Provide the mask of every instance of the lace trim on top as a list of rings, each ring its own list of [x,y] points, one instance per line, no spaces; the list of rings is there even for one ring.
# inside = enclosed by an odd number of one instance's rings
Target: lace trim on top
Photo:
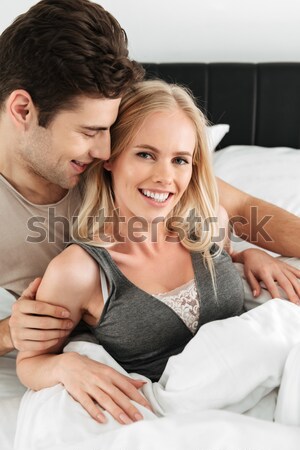
[[[185,284],[168,292],[164,293],[152,294],[153,296],[161,301],[171,308],[181,319],[193,334],[197,331],[198,323],[199,323],[200,307],[197,289],[196,288],[195,280],[193,279]]]

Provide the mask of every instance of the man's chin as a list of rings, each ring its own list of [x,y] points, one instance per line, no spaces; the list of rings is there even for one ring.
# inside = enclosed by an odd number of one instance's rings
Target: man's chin
[[[69,190],[72,189],[78,185],[80,180],[80,176],[78,175],[76,176],[72,176],[74,177],[67,179],[69,180],[64,180],[64,181],[59,183],[59,185],[61,188]]]

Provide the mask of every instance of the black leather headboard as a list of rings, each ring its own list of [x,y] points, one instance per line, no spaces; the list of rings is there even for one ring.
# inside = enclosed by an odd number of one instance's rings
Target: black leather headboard
[[[206,113],[208,118],[213,124],[224,123],[230,124],[230,131],[222,141],[222,147],[238,144],[268,146],[266,147],[283,146],[300,148],[300,63],[260,63],[256,64],[246,63],[148,63],[144,65],[148,78],[161,78],[169,82],[176,82],[190,88],[197,99],[199,105]]]

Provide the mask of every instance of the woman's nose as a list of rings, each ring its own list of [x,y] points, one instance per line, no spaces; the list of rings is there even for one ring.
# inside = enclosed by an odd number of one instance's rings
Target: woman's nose
[[[168,185],[172,183],[173,179],[173,172],[171,167],[167,164],[158,164],[154,169],[153,173],[152,178],[155,183],[158,183]]]

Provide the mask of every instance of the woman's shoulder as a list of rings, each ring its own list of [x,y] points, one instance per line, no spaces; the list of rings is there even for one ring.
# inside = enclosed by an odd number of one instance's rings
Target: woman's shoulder
[[[99,267],[95,260],[79,245],[75,244],[71,244],[52,260],[48,266],[45,275],[46,276],[56,282],[61,283],[65,286],[72,284],[74,287],[82,289],[91,287],[95,279],[99,277]]]
[[[97,264],[81,247],[74,244],[68,247],[51,261],[46,270],[37,294],[37,298],[54,305],[63,306],[67,307],[71,314],[71,319],[77,324],[82,316],[83,311],[89,311],[91,299],[99,298],[101,285],[100,283],[99,268]]]

